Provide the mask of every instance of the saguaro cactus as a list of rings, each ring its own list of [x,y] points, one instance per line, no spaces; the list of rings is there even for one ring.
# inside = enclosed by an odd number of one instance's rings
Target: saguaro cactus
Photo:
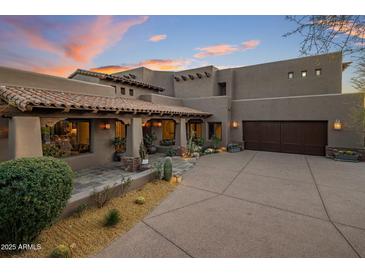
[[[164,178],[166,181],[170,181],[172,177],[172,158],[170,157],[166,157],[164,161]]]

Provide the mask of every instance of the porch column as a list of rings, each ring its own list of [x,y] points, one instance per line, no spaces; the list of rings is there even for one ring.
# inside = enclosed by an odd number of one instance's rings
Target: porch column
[[[181,147],[185,147],[185,149],[187,145],[186,128],[186,119],[181,117],[179,125],[178,123],[177,126],[177,137],[179,141],[179,146]]]
[[[10,155],[11,159],[14,159],[24,157],[30,157],[43,156],[42,148],[41,131],[41,125],[39,117],[27,117],[18,116],[10,118],[9,129],[9,145]]]
[[[139,157],[139,146],[143,139],[142,122],[142,118],[136,117],[132,118],[132,119],[127,131],[127,155],[130,156],[135,157]]]

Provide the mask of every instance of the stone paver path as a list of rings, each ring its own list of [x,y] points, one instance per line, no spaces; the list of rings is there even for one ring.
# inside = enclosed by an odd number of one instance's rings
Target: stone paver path
[[[105,185],[112,185],[116,183],[120,183],[123,176],[127,177],[131,176],[136,175],[136,173],[124,171],[121,167],[121,162],[112,162],[111,164],[104,166],[93,168],[84,169],[76,172],[76,176],[74,182],[74,187],[73,194],[77,194],[83,192],[89,192],[96,188],[101,187]],[[180,157],[172,157],[173,167],[173,174],[182,174],[192,168],[196,164],[196,159],[183,159]],[[157,154],[149,155],[149,161],[152,167],[156,162],[163,160],[166,155],[158,153]]]
[[[96,257],[365,257],[365,163],[350,163],[338,162],[321,157],[264,152],[244,151],[240,153],[223,153],[201,157],[194,167],[184,175],[182,184],[172,193],[141,222],[102,251]]]

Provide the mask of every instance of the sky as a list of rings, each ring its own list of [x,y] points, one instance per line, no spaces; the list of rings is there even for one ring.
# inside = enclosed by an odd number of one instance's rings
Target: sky
[[[302,37],[298,36],[282,37],[287,32],[294,29],[296,25],[286,20],[284,16],[0,16],[0,65],[54,75],[66,77],[78,68],[111,73],[141,66],[157,70],[180,70],[208,65],[213,65],[219,68],[237,67],[300,57],[299,46]],[[353,92],[350,81],[353,70],[350,66],[343,75],[343,92]]]

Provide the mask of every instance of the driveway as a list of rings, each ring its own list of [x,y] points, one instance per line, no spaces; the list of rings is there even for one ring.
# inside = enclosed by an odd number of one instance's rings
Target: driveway
[[[182,184],[172,193],[141,222],[96,256],[101,257],[365,257],[365,163],[351,163],[337,162],[323,157],[252,151],[247,150],[239,153],[222,153],[201,157],[195,167],[184,175]]]

